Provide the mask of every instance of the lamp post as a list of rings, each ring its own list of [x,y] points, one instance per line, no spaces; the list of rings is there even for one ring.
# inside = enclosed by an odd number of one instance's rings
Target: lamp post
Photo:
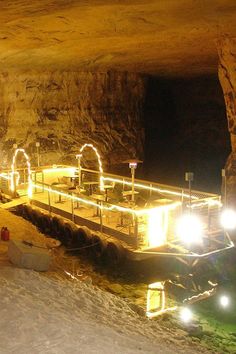
[[[190,213],[191,211],[191,182],[192,182],[194,178],[194,174],[191,172],[186,172],[185,175],[185,181],[189,182],[189,197],[190,209]]]
[[[36,142],[37,156],[37,164],[39,168],[40,162],[40,158],[39,151],[40,143],[38,142]]]
[[[13,193],[15,197],[16,193],[16,181],[15,168],[12,176],[13,183],[12,188],[13,186]],[[18,147],[18,146],[15,142],[13,145],[13,148],[16,154],[16,151]],[[13,162],[14,166],[13,169],[15,166],[15,161]]]
[[[143,161],[135,159],[129,159],[131,160],[127,160],[122,163],[128,163],[129,165],[129,167],[131,171],[131,175],[132,191],[131,200],[134,205],[134,198],[135,192],[134,187],[135,175],[135,171],[137,167],[138,163],[142,163]]]
[[[226,173],[225,169],[222,169],[221,172],[223,185],[224,201],[224,206],[226,209],[227,203],[227,184],[226,177]]]
[[[78,161],[78,168],[79,182],[79,190],[81,186],[81,162],[82,154],[78,154],[77,153],[76,158]]]

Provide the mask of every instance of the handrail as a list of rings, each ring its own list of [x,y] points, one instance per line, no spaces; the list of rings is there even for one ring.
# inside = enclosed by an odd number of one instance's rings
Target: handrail
[[[156,186],[163,188],[170,188],[174,190],[175,191],[182,192],[188,192],[188,188],[174,186],[151,181],[144,180],[142,179],[136,178],[135,181],[140,183],[144,183],[149,185]],[[104,172],[103,175],[104,177],[108,176],[116,178],[125,179],[130,181],[132,180],[131,177],[119,175],[111,173]],[[197,194],[204,195],[210,197],[219,197],[219,195],[203,191],[193,190],[190,192],[193,194]],[[85,168],[81,168],[82,171],[94,173],[99,174],[99,171],[94,170]]]
[[[137,178],[135,179],[136,183],[142,183],[150,186],[151,185],[155,187],[166,188],[170,188],[174,191],[182,193],[188,193],[188,188],[174,186],[146,180]],[[192,190],[191,192],[193,196],[196,195],[198,196],[198,199],[203,199],[208,197],[210,198],[217,197],[221,197],[217,194],[203,191],[196,190]],[[131,182],[131,177],[112,173],[104,172],[102,177],[108,177],[117,178],[122,180],[126,180]],[[32,167],[32,172],[43,172],[44,169],[53,168],[52,166],[41,166],[39,167]],[[81,168],[81,171],[84,172],[94,173],[98,175],[100,174],[100,172],[96,170],[84,168]],[[77,170],[77,167],[69,165],[60,164],[55,166],[55,171],[57,167],[63,168],[76,168]],[[27,168],[25,167],[23,168],[17,168],[17,171],[23,171]],[[3,169],[2,172],[7,172],[5,173],[12,171],[9,169]]]

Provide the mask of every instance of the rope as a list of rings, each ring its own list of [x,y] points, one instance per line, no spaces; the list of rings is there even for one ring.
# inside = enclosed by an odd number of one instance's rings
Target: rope
[[[73,248],[68,248],[67,247],[66,252],[69,251],[74,251],[88,248],[96,246],[96,245],[100,243],[98,242],[95,243],[90,245],[84,246]],[[111,239],[112,236],[104,236],[105,241],[106,240]]]
[[[33,247],[45,249],[48,249],[48,247],[47,247],[36,245],[31,242],[23,240],[22,243],[28,246]]]

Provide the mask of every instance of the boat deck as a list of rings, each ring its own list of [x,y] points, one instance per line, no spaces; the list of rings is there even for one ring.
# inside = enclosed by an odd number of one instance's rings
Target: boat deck
[[[134,257],[149,257],[153,255],[179,257],[199,258],[231,248],[233,244],[228,236],[219,227],[219,212],[221,207],[220,196],[213,194],[178,188],[140,180],[136,180],[131,190],[131,181],[128,177],[104,174],[103,179],[103,191],[100,184],[99,176],[97,171],[82,169],[82,184],[78,186],[78,176],[75,167],[63,167],[57,168],[49,168],[35,170],[32,180],[30,202],[36,206],[68,219],[82,226],[86,226],[90,229],[101,232],[109,237],[113,237],[124,242],[128,249],[132,250]],[[184,211],[195,211],[201,217],[204,227],[205,237],[202,249],[185,247],[176,236],[176,221]],[[17,193],[23,196],[29,192],[29,185],[24,175],[24,182],[17,186]],[[9,176],[1,174],[4,180]]]

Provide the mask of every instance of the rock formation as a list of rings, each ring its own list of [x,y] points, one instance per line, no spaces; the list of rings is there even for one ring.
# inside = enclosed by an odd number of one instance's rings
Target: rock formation
[[[0,139],[1,157],[12,155],[12,147],[14,143],[27,149],[35,161],[36,155],[35,141],[40,142],[41,164],[58,163],[75,163],[75,156],[82,144],[87,142],[92,143],[98,148],[105,163],[110,166],[116,164],[129,157],[142,157],[143,151],[144,136],[142,119],[143,105],[145,93],[145,78],[138,74],[114,72],[99,73],[85,72],[5,72],[0,74]],[[88,152],[85,159],[94,159],[94,155]]]
[[[231,38],[227,36],[223,36],[218,42],[218,49],[220,61],[219,64],[219,78],[223,89],[225,102],[226,106],[228,123],[228,127],[230,134],[232,151],[227,160],[225,169],[226,169],[227,198],[230,204],[236,201],[236,196],[236,39]]]

